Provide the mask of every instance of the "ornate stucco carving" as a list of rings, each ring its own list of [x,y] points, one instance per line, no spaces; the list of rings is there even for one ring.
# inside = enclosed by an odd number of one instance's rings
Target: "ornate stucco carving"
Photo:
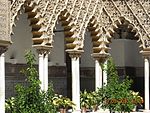
[[[107,0],[103,2],[105,3],[103,4],[108,4],[110,5],[105,5],[105,7],[107,11],[111,18],[112,18],[113,22],[116,22],[117,19],[119,23],[119,18],[121,17],[123,17],[130,22],[130,25],[133,26],[133,30],[137,29],[139,33],[140,41],[142,44],[142,48],[146,48],[146,43],[144,42],[148,42],[146,41],[150,38],[149,35],[149,30],[150,30],[148,26],[150,25],[149,22],[149,16],[150,14],[148,14],[149,10],[148,8],[148,4],[150,1],[146,1],[146,3],[143,1],[145,0],[139,0],[141,1],[137,0],[131,1],[132,0],[126,1],[127,0],[121,1],[122,0],[112,1],[114,0],[108,1]],[[113,12],[113,9],[116,9],[117,10]],[[113,7],[115,8],[112,9],[112,7]],[[107,21],[106,24],[108,23]],[[145,5],[145,8],[144,6]],[[119,16],[120,14],[120,17]]]
[[[61,21],[64,28],[65,32],[66,45],[68,50],[76,51],[80,50],[82,51],[84,44],[84,34],[87,28],[87,26],[91,24],[92,33],[97,33],[94,37],[100,36],[100,34],[104,34],[109,38],[111,37],[111,33],[115,32],[113,29],[119,27],[120,24],[127,24],[129,29],[131,29],[131,32],[136,32],[135,37],[139,37],[139,41],[142,45],[140,46],[142,49],[150,47],[150,10],[149,6],[150,2],[149,0],[145,1],[146,0],[12,0],[11,5],[11,24],[10,28],[15,25],[14,21],[22,7],[24,6],[26,12],[31,22],[33,37],[34,46],[38,48],[41,46],[47,48],[47,47],[52,48],[53,37],[54,33],[53,32],[55,25],[57,21]],[[97,23],[91,23],[95,21]]]
[[[8,31],[9,30],[8,27],[9,23],[8,25],[9,20],[8,22],[9,18],[8,11],[9,11],[8,7],[8,3],[2,0],[1,2],[0,0],[0,40],[10,40],[9,37],[10,39]]]
[[[13,30],[12,29],[14,25],[15,27],[15,21],[17,18],[18,14],[20,11],[25,2],[25,0],[12,0],[11,3],[10,7],[11,13],[10,14],[11,18],[10,19],[10,34],[13,34]]]
[[[1,0],[0,3],[0,54],[4,53],[7,49],[7,48],[11,43],[10,35],[9,30],[9,20],[10,18],[9,11],[10,13],[9,4],[10,6],[9,1],[3,0]]]

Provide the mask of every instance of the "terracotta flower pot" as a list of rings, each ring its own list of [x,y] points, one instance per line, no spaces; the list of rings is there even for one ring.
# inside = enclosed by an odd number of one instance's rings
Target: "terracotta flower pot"
[[[83,107],[81,110],[82,113],[86,113],[86,107]]]
[[[62,108],[60,109],[60,113],[66,113],[66,109]]]

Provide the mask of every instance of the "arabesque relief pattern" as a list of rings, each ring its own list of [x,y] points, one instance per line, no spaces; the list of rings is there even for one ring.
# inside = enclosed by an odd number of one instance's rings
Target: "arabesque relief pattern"
[[[98,54],[95,56],[108,56],[108,52],[109,48],[108,46],[111,38],[116,31],[117,28],[121,25],[127,26],[128,30],[136,35],[132,38],[136,38],[141,43],[140,47],[142,51],[143,50],[150,47],[150,2],[149,0],[12,0],[11,3],[11,30],[13,25],[15,25],[14,21],[22,8],[24,8],[26,13],[28,13],[28,19],[30,19],[32,28],[33,38],[33,46],[39,49],[44,48],[48,49],[52,47],[53,37],[54,33],[55,25],[57,21],[61,21],[63,28],[64,26],[64,31],[66,42],[66,50],[71,51],[83,51],[84,41],[85,40],[84,35],[87,28],[91,33],[93,44],[93,53]],[[12,30],[9,31],[12,33]]]

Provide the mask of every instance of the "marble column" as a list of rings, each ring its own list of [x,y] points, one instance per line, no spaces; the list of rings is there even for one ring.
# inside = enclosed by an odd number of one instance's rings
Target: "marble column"
[[[43,54],[39,54],[39,79],[41,82],[40,86],[42,91],[43,89],[44,91],[44,82],[43,78],[44,74],[44,67],[43,69],[44,65],[44,55]]]
[[[80,113],[80,76],[79,61],[79,55],[75,54],[72,54],[70,55],[71,59],[72,73],[72,100],[76,105],[75,109],[74,109],[73,113]]]
[[[145,77],[144,75],[145,79],[144,77],[145,87],[144,85],[145,89],[145,98],[144,102],[145,106],[145,110],[149,110],[149,95],[150,97],[149,92],[149,59],[150,58],[146,57],[144,59],[144,71]]]
[[[106,72],[107,68],[107,59],[104,63],[103,78],[103,86],[106,85],[107,85],[107,70]]]
[[[44,72],[43,80],[44,84],[43,82],[44,86],[44,91],[47,91],[48,89],[48,55],[47,53],[44,57],[44,65],[43,66],[44,70],[43,68]]]
[[[97,88],[101,88],[102,86],[102,69],[99,61],[97,60],[95,60],[95,90],[97,90]]]
[[[0,55],[0,113],[5,113],[5,58],[4,53]]]
[[[46,91],[48,90],[48,53],[50,53],[45,50],[38,50],[39,58],[39,80],[41,81],[40,88],[41,86],[41,90]]]

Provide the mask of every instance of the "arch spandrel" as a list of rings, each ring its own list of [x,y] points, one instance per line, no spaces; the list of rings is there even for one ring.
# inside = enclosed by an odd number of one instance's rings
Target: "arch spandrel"
[[[84,15],[82,25],[81,23],[80,27],[79,35],[82,39],[83,37],[82,42],[82,49],[83,47],[84,43],[83,45],[84,41],[83,43],[85,37],[84,36],[89,23],[93,17],[96,11],[97,10],[100,3],[100,1],[98,0],[90,0],[90,2],[88,4],[87,9],[85,15],[84,13],[81,15]]]

